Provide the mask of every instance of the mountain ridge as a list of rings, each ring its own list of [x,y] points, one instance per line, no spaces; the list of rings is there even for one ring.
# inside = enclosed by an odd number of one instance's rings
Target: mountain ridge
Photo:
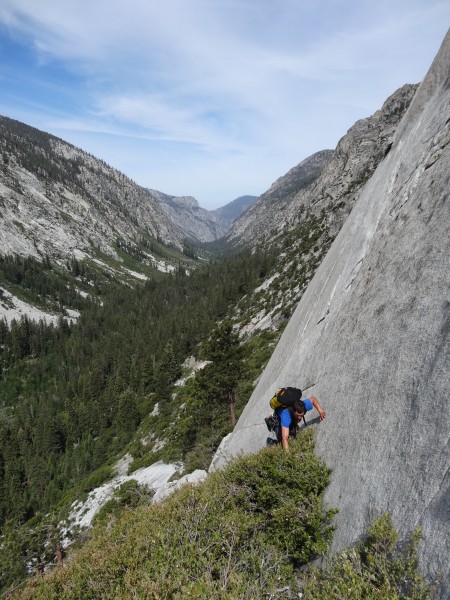
[[[0,217],[4,234],[2,245],[8,251],[27,254],[39,258],[45,255],[69,255],[73,251],[89,254],[94,245],[112,256],[117,256],[113,246],[116,237],[121,237],[133,243],[143,234],[148,234],[178,248],[182,248],[183,233],[162,213],[154,197],[127,177],[101,160],[52,135],[6,117],[0,117],[0,150],[2,154],[1,185],[2,211]],[[31,241],[26,239],[24,229],[30,228],[28,224],[33,224],[37,232],[28,231]],[[45,229],[50,225],[53,231],[49,236]],[[99,221],[102,225],[99,231],[97,227]],[[22,215],[24,221],[18,221]]]
[[[222,207],[212,210],[202,208],[194,197],[190,196],[175,197],[155,190],[149,190],[159,203],[162,209],[172,222],[178,225],[188,240],[195,243],[211,242],[222,238],[228,231],[233,221],[256,200],[257,196],[245,196],[239,197]]]
[[[334,215],[335,225],[330,232],[335,235],[355,203],[364,184],[370,177],[379,163],[389,150],[396,127],[418,88],[418,84],[405,84],[386,99],[381,108],[371,116],[356,122],[339,141],[335,150],[326,150],[313,154],[276,181],[265,193],[260,196],[253,206],[235,221],[225,239],[237,243],[242,240],[267,240],[272,234],[272,223],[277,223],[278,229],[291,226],[302,219],[305,209],[310,209],[317,217],[323,209],[330,215]]]

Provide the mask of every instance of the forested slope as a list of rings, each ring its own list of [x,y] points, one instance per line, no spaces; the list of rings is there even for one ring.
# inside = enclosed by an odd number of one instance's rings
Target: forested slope
[[[109,282],[100,302],[85,300],[78,321],[71,325],[62,318],[56,327],[25,319],[8,325],[0,320],[0,398],[0,514],[2,531],[7,540],[0,551],[9,565],[14,565],[13,572],[4,575],[3,585],[23,573],[24,561],[36,551],[26,542],[29,531],[48,510],[55,509],[63,498],[92,488],[111,476],[111,466],[132,439],[141,421],[146,420],[157,402],[160,406],[159,431],[169,426],[181,402],[172,402],[173,383],[182,373],[181,364],[187,356],[199,353],[197,345],[208,337],[217,320],[224,319],[230,306],[264,279],[271,265],[271,256],[245,253],[212,263],[188,276],[181,271],[162,280],[153,280],[134,288]],[[228,406],[219,397],[217,407],[210,413],[217,416],[215,440],[210,447],[210,436],[197,441],[205,448],[203,462],[208,464],[218,440],[216,436],[230,428]],[[195,427],[165,452],[178,460],[195,447],[197,436]],[[143,447],[138,444],[134,455],[149,464],[159,458],[149,446],[142,458]],[[35,261],[36,273],[44,267]],[[92,479],[85,479],[101,466]],[[34,287],[28,270],[28,285]],[[240,409],[248,396],[237,403]],[[48,266],[47,277],[53,270]]]

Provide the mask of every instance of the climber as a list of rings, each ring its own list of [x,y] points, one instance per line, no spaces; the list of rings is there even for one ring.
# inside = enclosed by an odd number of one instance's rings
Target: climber
[[[322,408],[318,400],[315,396],[302,400],[295,400],[292,407],[285,407],[281,406],[275,409],[276,416],[274,430],[278,442],[280,442],[285,451],[289,451],[289,436],[295,437],[297,432],[299,422],[303,419],[305,414],[314,408],[318,411],[321,422],[326,417],[326,413]]]

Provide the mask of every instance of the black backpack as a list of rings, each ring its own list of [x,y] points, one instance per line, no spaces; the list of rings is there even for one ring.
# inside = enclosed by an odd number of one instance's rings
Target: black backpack
[[[286,387],[284,388],[280,388],[270,401],[270,407],[275,410],[275,409],[280,407],[287,408],[291,408],[296,400],[300,400],[302,396],[302,390],[297,388],[291,387]]]

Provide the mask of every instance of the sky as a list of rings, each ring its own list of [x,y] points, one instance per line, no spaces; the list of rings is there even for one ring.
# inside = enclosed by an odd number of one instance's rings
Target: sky
[[[143,186],[175,196],[194,196],[202,207],[212,210],[242,195],[260,195],[291,168],[320,149],[335,148],[339,140],[358,119],[368,117],[381,107],[386,98],[405,83],[420,83],[429,68],[450,25],[450,1],[444,0],[154,0],[0,0],[0,113],[57,136],[107,162]]]

